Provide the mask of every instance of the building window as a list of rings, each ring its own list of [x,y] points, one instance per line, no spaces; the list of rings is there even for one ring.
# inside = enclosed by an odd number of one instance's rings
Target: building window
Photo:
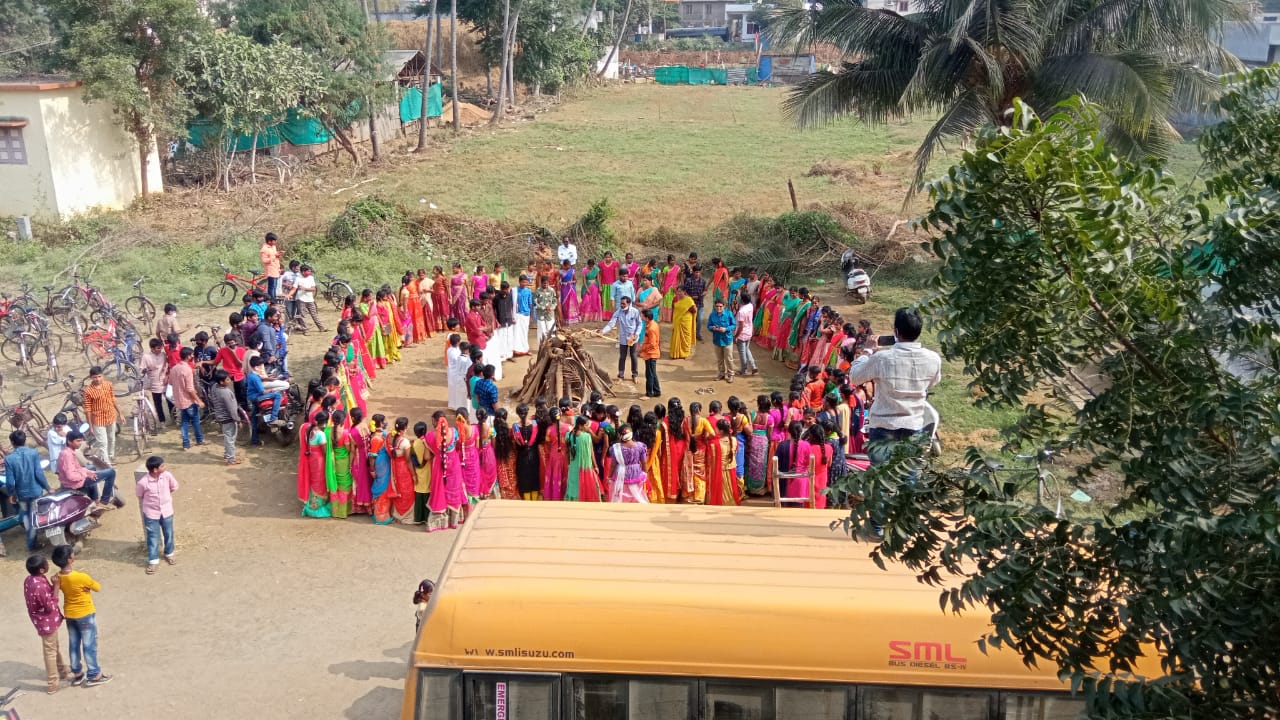
[[[899,0],[898,5],[898,13],[907,13],[910,9],[910,5],[909,0]]]
[[[19,164],[24,165],[28,163],[22,132],[22,125],[17,126],[0,126],[0,164]]]

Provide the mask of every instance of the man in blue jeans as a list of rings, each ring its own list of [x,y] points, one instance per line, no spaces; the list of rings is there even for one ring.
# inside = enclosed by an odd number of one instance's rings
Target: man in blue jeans
[[[27,435],[21,430],[15,430],[9,434],[9,441],[14,450],[5,457],[5,494],[17,500],[18,508],[26,533],[27,549],[33,551],[37,549],[36,533],[34,526],[33,508],[36,500],[50,490],[41,467],[39,453],[33,448],[27,447]]]
[[[125,501],[115,491],[116,470],[112,468],[96,470],[85,467],[77,454],[84,442],[84,435],[77,430],[69,430],[66,436],[66,444],[56,459],[55,470],[62,488],[77,490],[97,501],[103,508],[111,504],[121,508]],[[98,488],[98,482],[104,483],[100,496]]]
[[[849,385],[856,386],[871,381],[875,382],[875,396],[868,415],[868,458],[872,464],[882,464],[892,457],[895,444],[921,433],[933,433],[933,413],[927,399],[928,391],[941,380],[941,358],[936,352],[923,348],[919,341],[923,323],[919,314],[912,308],[900,308],[895,312],[894,329],[894,343],[875,352],[865,348],[861,356],[851,364],[848,374]],[[873,520],[872,527],[876,535],[882,535],[882,528]]]

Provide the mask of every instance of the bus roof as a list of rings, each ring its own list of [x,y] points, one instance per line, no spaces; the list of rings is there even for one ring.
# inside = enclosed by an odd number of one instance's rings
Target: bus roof
[[[1051,668],[1028,669],[1014,652],[991,650],[984,656],[975,643],[990,627],[985,613],[943,614],[939,604],[940,589],[919,583],[911,572],[893,565],[881,571],[868,557],[870,548],[829,527],[847,512],[772,508],[505,501],[483,501],[455,541],[414,651],[415,666],[473,670],[669,675],[831,682],[1058,690],[1068,689]]]

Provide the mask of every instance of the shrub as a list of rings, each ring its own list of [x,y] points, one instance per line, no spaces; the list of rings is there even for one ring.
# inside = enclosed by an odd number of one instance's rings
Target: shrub
[[[371,196],[354,200],[333,220],[327,232],[326,237],[330,248],[353,248],[360,244],[371,245],[378,245],[389,239],[403,235],[406,221],[406,214],[402,207],[377,196]]]

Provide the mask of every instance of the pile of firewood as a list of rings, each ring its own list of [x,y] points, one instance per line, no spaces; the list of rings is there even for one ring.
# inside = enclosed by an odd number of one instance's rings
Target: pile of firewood
[[[613,396],[609,375],[598,367],[590,353],[584,348],[580,338],[582,333],[561,329],[546,339],[538,350],[536,359],[530,366],[523,380],[522,387],[512,395],[516,402],[531,403],[541,396],[552,403],[566,396],[577,402],[584,400],[593,392],[598,392],[607,397]]]

